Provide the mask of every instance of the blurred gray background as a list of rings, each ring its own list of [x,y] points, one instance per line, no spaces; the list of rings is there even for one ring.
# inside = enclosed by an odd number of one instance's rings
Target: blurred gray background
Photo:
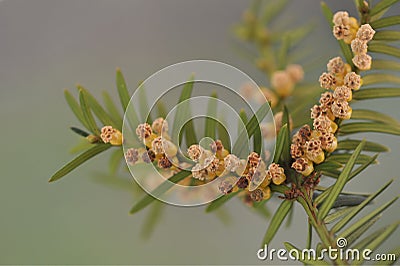
[[[0,158],[0,264],[269,264],[257,260],[256,253],[269,221],[247,209],[236,199],[227,204],[226,209],[232,219],[225,225],[213,214],[204,214],[204,207],[193,208],[165,207],[161,222],[149,240],[144,240],[139,236],[148,209],[132,216],[127,213],[134,202],[131,191],[96,182],[96,176],[107,175],[107,155],[102,155],[54,184],[47,184],[48,177],[73,156],[67,152],[79,139],[67,128],[78,123],[64,101],[63,88],[73,88],[78,81],[98,96],[105,88],[115,96],[115,67],[121,67],[131,87],[161,68],[181,61],[193,59],[210,59],[225,62],[241,69],[262,85],[266,79],[254,66],[236,51],[231,31],[233,25],[238,22],[250,2],[226,0],[180,1],[75,0],[65,1],[37,0],[33,1],[5,0],[0,3],[0,114],[2,143]],[[317,28],[304,44],[312,47],[315,57],[321,57],[321,63],[307,73],[307,79],[316,81],[330,56],[338,54],[339,50],[320,11],[319,1],[292,1],[283,16],[293,23],[315,20]],[[347,189],[362,192],[373,192],[389,179],[398,176],[399,138],[385,135],[368,136],[391,147],[392,153],[380,155],[380,164],[371,168],[349,184]],[[306,222],[304,213],[297,207],[291,228],[282,227],[270,247],[281,248],[283,241],[288,241],[302,248],[305,243]],[[364,103],[399,118],[397,100],[391,99]],[[385,215],[378,225],[386,224],[399,218],[400,207],[397,202]],[[352,1],[327,1],[333,10],[348,9],[355,16]],[[395,185],[375,202],[384,203],[399,193],[400,181],[396,178]],[[399,242],[400,235],[398,230],[382,248],[386,250]],[[276,209],[278,199],[270,202],[271,209]],[[134,180],[125,173],[120,173],[132,184]],[[399,13],[398,5],[391,13]]]

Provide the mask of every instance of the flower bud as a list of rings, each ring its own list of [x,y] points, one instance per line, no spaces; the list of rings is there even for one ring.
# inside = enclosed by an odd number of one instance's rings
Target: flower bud
[[[321,145],[322,149],[323,149],[330,153],[334,151],[337,147],[337,140],[333,133],[325,132],[319,137],[320,142],[321,140]]]
[[[361,40],[357,38],[356,37],[353,41],[352,39],[351,46],[352,52],[355,54],[363,54],[367,53],[367,51],[368,47],[367,42]]]
[[[277,164],[275,163],[273,163],[269,165],[267,173],[268,179],[272,180],[273,183],[277,185],[279,185],[283,183],[286,179],[286,175],[284,173],[284,169]]]
[[[349,72],[351,73],[347,73],[344,80],[344,85],[349,88],[353,90],[358,90],[362,84],[362,80],[360,76],[354,72]]]
[[[304,176],[309,176],[313,171],[314,170],[312,162],[306,158],[299,158],[292,164],[292,168],[296,170],[296,171]]]
[[[361,70],[368,70],[371,68],[372,60],[371,56],[370,56],[367,54],[357,54],[359,55],[355,55],[352,60],[355,66],[356,66]]]
[[[104,143],[109,143],[113,145],[118,146],[122,145],[122,134],[119,130],[115,129],[110,126],[104,126],[101,130],[101,134],[100,136]]]
[[[357,32],[356,37],[361,40],[364,41],[368,42],[368,41],[372,40],[375,33],[375,32],[372,27],[368,24],[363,24],[365,25],[361,25]]]
[[[336,87],[337,83],[336,77],[333,74],[324,72],[319,78],[320,85],[322,88],[329,89],[333,89]]]
[[[341,100],[348,101],[348,102],[352,100],[352,92],[350,88],[346,86],[340,86],[335,89],[333,96],[336,100]]]
[[[160,117],[156,119],[153,122],[151,127],[154,133],[155,132],[156,134],[160,134],[164,132],[168,132],[168,123],[164,118]]]
[[[335,74],[342,74],[345,70],[345,64],[342,59],[341,57],[335,57],[328,61],[327,68],[328,72]]]
[[[290,96],[294,88],[294,83],[289,74],[285,71],[275,71],[272,75],[271,79],[271,83],[275,90],[278,95],[282,97],[286,97]]]
[[[334,102],[331,109],[333,114],[337,117],[343,119],[350,119],[352,113],[352,109],[349,105],[347,101],[343,101],[337,100],[339,101],[334,101]]]
[[[297,83],[303,80],[304,76],[304,71],[301,65],[297,64],[291,64],[286,67],[286,71],[289,75],[293,82]]]
[[[198,162],[204,150],[202,147],[196,144],[192,144],[188,149],[187,153],[190,159],[194,161],[194,162]]]
[[[324,161],[325,158],[324,153],[322,150],[321,143],[321,141],[316,139],[310,139],[306,144],[306,154],[307,158],[314,162],[314,163],[318,164]]]

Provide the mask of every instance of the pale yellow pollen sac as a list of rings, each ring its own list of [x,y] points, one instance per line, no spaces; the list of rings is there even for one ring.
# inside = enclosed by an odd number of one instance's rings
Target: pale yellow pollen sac
[[[329,89],[334,89],[336,86],[337,82],[336,78],[333,74],[324,72],[319,78],[320,85],[322,88]]]
[[[337,87],[333,94],[335,100],[339,100],[350,101],[352,100],[352,91],[349,87],[345,86],[339,86],[341,87]]]
[[[344,81],[344,85],[349,88],[353,90],[358,90],[360,87],[362,83],[361,76],[355,73],[355,72],[351,72],[347,74],[346,75]]]
[[[126,162],[130,165],[134,165],[138,160],[139,158],[139,153],[137,149],[133,148],[129,148],[125,153],[125,158]]]
[[[327,92],[322,93],[320,98],[319,101],[322,107],[330,107],[332,105],[334,98],[333,94],[332,93],[327,91]]]
[[[192,144],[188,149],[187,153],[190,159],[196,162],[198,162],[204,150],[202,147],[196,144]]]
[[[324,153],[321,146],[322,145],[320,140],[318,139],[310,139],[306,144],[306,154],[307,158],[317,164],[321,163],[325,158]]]
[[[270,198],[271,196],[271,190],[269,186],[266,186],[261,188],[263,192],[263,199],[265,200]]]
[[[106,143],[110,143],[110,144],[118,146],[118,145],[122,145],[122,134],[119,130],[115,129],[111,126],[104,126],[101,130],[101,134],[100,136],[103,142]]]
[[[325,132],[320,135],[319,139],[321,142],[321,148],[329,152],[333,152],[337,147],[337,140],[335,136],[330,132]]]
[[[274,184],[279,185],[283,183],[286,179],[286,175],[284,173],[284,169],[277,164],[275,163],[269,164],[267,174]]]
[[[292,167],[294,169],[299,173],[300,173],[304,176],[308,176],[312,173],[314,169],[313,164],[311,161],[306,158],[302,158],[297,158],[295,162],[293,162]]]
[[[152,131],[151,126],[147,123],[142,123],[144,124],[139,124],[136,129],[136,133],[139,139],[141,140],[145,140],[145,139],[150,137],[152,133]]]
[[[160,117],[156,119],[155,119],[152,124],[152,129],[156,134],[160,134],[164,132],[168,132],[168,123],[164,118]]]
[[[356,36],[356,37],[362,41],[367,42],[372,40],[375,33],[375,30],[368,24],[363,24],[358,30]]]
[[[286,72],[288,73],[290,77],[293,81],[295,83],[297,83],[303,80],[304,76],[304,71],[302,66],[298,64],[289,64],[286,68]]]
[[[290,151],[291,157],[295,159],[295,158],[299,158],[304,156],[304,151],[301,146],[300,146],[296,144],[291,144],[291,148]]]
[[[345,64],[342,59],[341,57],[337,57],[330,59],[327,65],[327,69],[329,73],[330,72],[334,74],[342,74],[345,70]]]
[[[322,115],[318,117],[313,121],[313,125],[316,130],[323,132],[328,132],[332,131],[332,127],[331,126],[332,122],[327,116],[323,115]]]
[[[276,107],[276,106],[278,103],[278,98],[276,94],[271,90],[265,87],[260,87],[261,93],[263,94],[258,93],[255,95],[259,97],[256,99],[258,103],[262,104],[266,101],[265,100],[269,102],[271,107],[272,108]]]
[[[258,167],[258,166],[260,163],[261,159],[259,155],[255,152],[251,152],[248,157],[247,160],[248,164],[250,168]]]
[[[368,70],[371,68],[372,60],[371,56],[367,54],[358,54],[353,57],[352,61],[356,67],[357,66],[360,70]]]
[[[349,105],[347,101],[341,100],[336,100],[338,101],[334,101],[331,108],[332,112],[335,116],[336,117],[343,119],[350,119],[352,113],[352,109]]]
[[[233,154],[228,154],[224,159],[224,166],[227,171],[236,172],[236,171],[240,165],[240,160],[237,156]]]
[[[367,42],[359,39],[357,38],[355,38],[351,43],[351,48],[354,54],[363,54],[367,53],[368,47]]]
[[[348,12],[344,11],[339,11],[334,14],[332,21],[335,25],[348,25],[350,22],[349,16]]]
[[[275,90],[278,95],[282,97],[286,97],[290,96],[294,88],[294,83],[289,74],[285,71],[275,71],[272,75],[271,79],[271,83]]]

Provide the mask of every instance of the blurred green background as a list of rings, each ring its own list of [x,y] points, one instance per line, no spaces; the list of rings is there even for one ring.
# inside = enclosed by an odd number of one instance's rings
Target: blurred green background
[[[40,0],[5,0],[0,3],[0,119],[1,123],[0,186],[0,264],[268,264],[257,260],[256,253],[268,223],[265,219],[250,211],[236,199],[226,205],[226,210],[231,218],[227,224],[220,221],[215,214],[204,214],[204,207],[190,208],[167,206],[164,210],[161,222],[150,239],[146,240],[140,237],[147,210],[132,216],[127,213],[135,200],[132,194],[133,180],[127,173],[123,173],[127,186],[105,185],[97,180],[108,174],[107,155],[101,155],[54,184],[47,183],[48,177],[73,156],[67,152],[79,139],[67,127],[78,124],[64,101],[63,88],[73,88],[78,81],[98,96],[104,88],[116,96],[114,83],[115,67],[121,67],[131,88],[156,71],[170,64],[191,59],[210,59],[225,62],[241,69],[262,85],[266,80],[252,63],[240,56],[231,33],[232,25],[239,21],[243,12],[249,5],[249,1],[213,0],[198,1],[170,0],[134,1],[80,0],[62,1]],[[303,45],[314,50],[313,56],[322,58],[320,64],[306,73],[308,80],[317,80],[330,56],[338,54],[339,50],[319,9],[319,0],[292,1],[283,15],[283,20],[288,24],[313,20],[318,27]],[[372,139],[392,147],[392,153],[380,155],[380,164],[371,168],[348,185],[348,190],[371,192],[391,178],[398,176],[399,139],[391,136],[371,135]],[[283,241],[289,241],[298,246],[304,246],[306,225],[305,216],[300,209],[296,209],[292,228],[282,227],[271,246],[280,249]],[[364,103],[384,112],[390,113],[400,119],[397,99]],[[381,220],[380,226],[399,218],[399,204],[395,204]],[[396,179],[395,184],[382,196],[375,201],[379,204],[398,194],[400,181]],[[352,1],[327,1],[333,10],[348,8],[355,16]],[[381,249],[388,249],[398,243],[400,235],[398,230]],[[398,4],[390,13],[400,13]],[[275,210],[278,199],[269,204]]]

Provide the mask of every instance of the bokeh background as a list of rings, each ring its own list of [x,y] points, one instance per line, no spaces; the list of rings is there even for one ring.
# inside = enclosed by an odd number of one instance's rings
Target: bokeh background
[[[63,88],[73,88],[78,81],[99,97],[104,88],[116,96],[114,81],[115,67],[121,67],[131,88],[156,71],[171,64],[192,59],[210,59],[225,62],[241,69],[262,85],[266,78],[238,52],[232,33],[232,26],[240,20],[243,11],[251,4],[247,1],[215,0],[194,1],[190,0],[131,0],[77,0],[63,1],[41,0],[6,0],[0,2],[0,112],[1,130],[0,177],[0,264],[269,264],[257,260],[256,253],[269,221],[247,209],[235,198],[223,209],[230,218],[221,220],[216,214],[205,214],[204,207],[190,208],[167,206],[151,238],[145,240],[140,236],[148,209],[132,216],[127,213],[135,200],[132,193],[133,181],[127,173],[121,172],[126,184],[103,184],[115,177],[108,176],[107,155],[101,155],[54,184],[47,183],[48,178],[65,162],[73,157],[68,151],[79,139],[67,127],[78,124],[64,100]],[[292,23],[315,21],[316,29],[303,44],[315,50],[309,59],[322,58],[306,74],[308,80],[317,80],[327,60],[338,53],[339,49],[320,11],[319,1],[292,1],[282,16],[284,21]],[[383,135],[370,135],[369,138],[390,146],[393,152],[380,155],[380,164],[371,168],[349,184],[347,189],[362,192],[373,192],[389,179],[398,176],[399,138]],[[306,216],[297,207],[291,228],[282,227],[270,247],[281,248],[283,241],[289,241],[298,246],[305,246]],[[390,99],[364,103],[400,118],[397,99]],[[387,224],[399,218],[400,206],[397,202],[380,220],[379,225]],[[375,202],[383,203],[399,193],[400,182],[397,178],[394,185]],[[332,1],[327,2],[333,10],[347,9],[356,14],[351,1]],[[399,230],[381,248],[386,250],[398,244]],[[271,210],[276,208],[279,200],[271,200]],[[390,13],[398,14],[400,9],[398,4]]]

